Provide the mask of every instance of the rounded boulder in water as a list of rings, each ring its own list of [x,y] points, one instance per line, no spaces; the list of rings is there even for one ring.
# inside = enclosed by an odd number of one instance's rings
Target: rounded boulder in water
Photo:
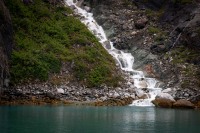
[[[168,99],[172,101],[176,101],[174,99],[170,94],[166,93],[160,93],[156,96],[156,100],[158,98]]]

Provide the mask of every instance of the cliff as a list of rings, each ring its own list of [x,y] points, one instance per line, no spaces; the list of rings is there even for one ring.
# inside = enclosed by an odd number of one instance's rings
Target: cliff
[[[193,0],[167,0],[169,1],[161,0],[130,0],[122,1],[124,0],[115,1],[111,0],[105,1],[94,1],[90,0],[85,2],[85,6],[90,5],[93,7],[91,11],[93,12],[96,19],[100,25],[102,25],[106,32],[108,37],[112,40],[116,48],[131,52],[135,59],[134,69],[143,70],[147,77],[154,77],[161,81],[161,87],[166,88],[173,88],[178,91],[173,93],[175,98],[182,98],[189,99],[193,101],[199,101],[200,80],[199,71],[200,66],[199,41],[198,42],[200,36],[199,31],[200,22],[199,15],[200,5],[199,1]]]
[[[11,18],[8,10],[4,3],[4,0],[0,0],[0,56],[0,89],[0,91],[3,86],[8,86],[8,79],[10,78],[10,74],[9,67],[11,54],[13,47],[13,32]]]

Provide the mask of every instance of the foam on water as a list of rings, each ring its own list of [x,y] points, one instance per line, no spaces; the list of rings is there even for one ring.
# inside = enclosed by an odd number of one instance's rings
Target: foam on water
[[[129,106],[153,106],[153,104],[151,102],[155,97],[157,94],[161,92],[161,88],[158,88],[158,82],[156,79],[152,78],[145,78],[145,77],[142,71],[133,70],[134,58],[131,53],[127,53],[123,51],[114,48],[113,43],[107,39],[106,35],[102,27],[98,25],[94,18],[93,19],[93,14],[88,12],[85,10],[77,6],[78,4],[79,3],[75,1],[77,0],[65,0],[66,3],[69,7],[70,5],[75,12],[75,13],[81,16],[81,22],[85,24],[88,28],[99,40],[99,41],[103,46],[116,60],[120,66],[120,68],[130,74],[130,79],[131,77],[134,81],[134,84],[137,88],[138,90],[142,88],[146,88],[148,89],[148,93],[145,94],[149,97],[146,99],[141,99],[133,101],[133,103]],[[143,81],[143,85],[142,83]],[[145,81],[145,85],[144,83]]]

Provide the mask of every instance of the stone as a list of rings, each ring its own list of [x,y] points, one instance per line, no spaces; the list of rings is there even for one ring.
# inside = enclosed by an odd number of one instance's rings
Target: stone
[[[105,97],[101,97],[100,100],[103,101],[104,101],[108,99],[107,96],[103,96]]]
[[[140,88],[147,88],[148,86],[146,81],[142,79],[143,80],[139,81],[139,82],[138,84]]]
[[[184,97],[189,97],[189,94],[188,93],[184,93]]]
[[[173,105],[174,108],[186,108],[191,109],[195,108],[194,104],[189,101],[184,99],[179,99],[181,100],[177,100]]]
[[[106,48],[107,49],[111,49],[110,41],[105,41],[104,44]]]
[[[173,90],[171,88],[168,88],[163,90],[162,89],[162,93],[169,93]]]
[[[131,94],[130,96],[133,100],[134,99],[136,98],[135,94]]]
[[[146,18],[142,18],[138,20],[135,22],[135,27],[138,29],[143,29],[146,25],[148,23],[148,19]]]
[[[87,6],[84,6],[84,9],[88,12],[92,11],[91,10],[91,8]]]
[[[131,88],[128,88],[128,92],[132,94],[136,91],[135,90],[133,87],[129,87]]]
[[[57,88],[57,93],[64,94],[64,89],[60,88]]]
[[[169,99],[163,98],[157,98],[151,102],[157,107],[170,108],[174,107],[173,106],[173,103],[176,102]]]
[[[148,99],[149,97],[150,96],[146,93],[144,94],[140,97],[137,98],[141,99]]]
[[[170,94],[166,93],[160,93],[156,96],[156,100],[158,98],[168,99],[172,101],[176,101],[174,99]]]
[[[143,90],[139,89],[137,89],[136,92],[136,94],[139,98],[143,96],[145,93]]]
[[[116,92],[114,92],[113,97],[114,98],[118,98],[120,95]]]
[[[128,93],[124,93],[125,98],[128,98],[132,96]]]

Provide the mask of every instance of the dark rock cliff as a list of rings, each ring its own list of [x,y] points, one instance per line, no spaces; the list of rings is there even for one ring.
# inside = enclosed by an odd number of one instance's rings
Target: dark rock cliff
[[[93,7],[92,11],[99,24],[102,25],[106,32],[108,37],[112,40],[116,48],[131,52],[135,59],[134,68],[142,70],[146,73],[148,77],[154,77],[166,84],[163,87],[177,88],[176,98],[186,98],[195,101],[199,101],[200,75],[200,64],[199,44],[200,34],[200,16],[199,18],[200,10],[200,2],[197,0],[167,0],[169,1],[161,0],[124,0],[114,1],[110,0],[106,1],[90,0],[90,3]]]
[[[7,84],[9,76],[9,61],[11,54],[13,46],[13,31],[12,27],[11,18],[9,12],[4,3],[4,0],[0,0],[0,87],[2,88],[4,85],[7,86]]]

